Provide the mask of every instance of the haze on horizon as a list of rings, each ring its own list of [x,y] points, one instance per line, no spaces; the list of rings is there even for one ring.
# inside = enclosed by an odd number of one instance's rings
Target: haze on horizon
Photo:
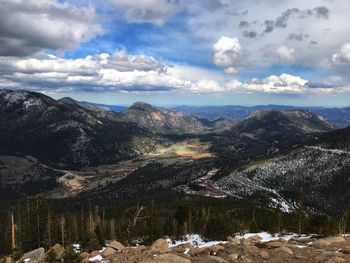
[[[211,0],[196,1],[192,0],[103,0],[94,2],[82,0],[0,0],[0,89],[22,89],[44,93],[57,99],[68,96],[77,100],[116,105],[129,105],[136,101],[143,101],[156,105],[260,105],[271,104],[305,106],[350,106],[350,26],[348,14],[350,2],[345,0],[314,0],[306,2],[301,0],[273,0],[267,1],[253,0],[245,1]]]

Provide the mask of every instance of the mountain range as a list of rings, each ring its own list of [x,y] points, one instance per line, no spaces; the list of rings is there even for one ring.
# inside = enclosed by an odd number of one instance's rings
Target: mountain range
[[[188,111],[159,108],[143,102],[136,102],[131,106],[118,112],[108,107],[66,98],[55,100],[43,94],[25,91],[1,90],[0,95],[0,176],[2,191],[1,198],[12,196],[30,196],[40,193],[57,198],[68,197],[77,199],[91,197],[102,202],[146,196],[169,191],[182,192],[187,194],[218,197],[229,196],[240,199],[259,200],[270,206],[278,206],[288,210],[296,209],[302,196],[307,209],[324,213],[335,213],[347,206],[349,188],[349,166],[350,128],[339,130],[335,124],[307,109],[286,108],[280,109],[260,109],[241,119],[223,114],[214,119],[192,114]]]

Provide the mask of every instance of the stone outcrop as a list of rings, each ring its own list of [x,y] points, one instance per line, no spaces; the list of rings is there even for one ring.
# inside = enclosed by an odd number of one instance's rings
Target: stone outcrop
[[[170,247],[166,239],[158,239],[150,246],[125,246],[117,241],[113,241],[107,244],[105,249],[101,252],[95,251],[91,253],[85,252],[81,253],[82,262],[86,263],[91,262],[101,262],[118,263],[137,262],[180,263],[189,263],[193,262],[212,263],[251,263],[255,262],[274,263],[279,262],[302,263],[316,263],[320,262],[335,263],[350,262],[350,237],[331,237],[319,239],[313,238],[308,238],[306,243],[303,238],[294,237],[288,241],[281,240],[265,242],[256,236],[246,239],[240,239],[233,237],[227,237],[228,242],[219,243],[206,247],[199,247],[186,242],[178,246]],[[19,262],[23,262],[25,258],[29,259],[28,263],[41,262],[45,262],[45,251],[42,247],[25,254]],[[57,244],[49,250],[53,250],[58,257],[63,257],[63,247]]]

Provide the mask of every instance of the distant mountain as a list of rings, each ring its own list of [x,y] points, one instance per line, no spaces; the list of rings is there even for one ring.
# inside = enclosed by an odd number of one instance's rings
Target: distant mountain
[[[136,157],[143,153],[154,150],[162,144],[168,141],[151,133],[136,123],[117,121],[117,113],[77,102],[66,98],[57,101],[45,95],[33,92],[0,90],[0,154],[32,155],[41,161],[54,167],[68,167],[75,168],[110,163],[129,158]]]
[[[302,110],[285,110],[281,111],[273,110],[263,110],[252,113],[247,119],[240,122],[227,131],[216,135],[209,139],[213,142],[212,150],[222,157],[228,158],[232,160],[248,158],[252,156],[263,155],[296,145],[309,139],[314,134],[331,131],[334,127],[316,115],[310,112]]]
[[[166,134],[181,134],[190,133],[195,134],[207,132],[210,129],[201,120],[191,115],[186,114],[172,111],[164,109],[165,110],[161,110],[149,104],[142,102],[135,102],[132,106],[125,110],[119,113],[119,120],[130,123],[136,123],[149,130],[155,133]]]
[[[326,121],[339,128],[344,128],[350,126],[350,107],[344,108],[336,108],[314,107],[301,107],[278,105],[245,106],[240,106],[228,105],[226,106],[181,106],[173,107],[172,110],[185,113],[192,114],[204,118],[211,119],[215,119],[220,117],[229,118],[240,121],[248,117],[252,113],[256,111],[263,110],[294,110],[298,109],[307,110],[319,116],[324,118]]]

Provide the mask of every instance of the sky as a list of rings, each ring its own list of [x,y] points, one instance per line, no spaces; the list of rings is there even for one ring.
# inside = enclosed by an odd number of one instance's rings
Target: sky
[[[116,105],[129,105],[136,101],[143,101],[158,105],[252,105],[273,104],[305,106],[350,106],[350,19],[348,13],[350,9],[350,0],[252,0],[240,1],[230,0],[66,0],[0,0],[0,89],[22,89],[44,93],[55,98],[68,96],[77,100]]]

